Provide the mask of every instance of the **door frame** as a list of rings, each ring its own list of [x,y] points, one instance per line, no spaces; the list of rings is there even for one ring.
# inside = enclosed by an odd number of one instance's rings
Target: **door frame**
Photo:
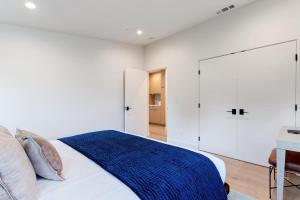
[[[146,70],[149,74],[150,76],[150,73],[158,72],[164,70],[165,72],[165,126],[167,134],[167,143],[168,141],[168,137],[169,139],[168,134],[168,68],[166,67],[157,67],[159,68],[154,68],[147,70]],[[148,116],[150,113],[149,106],[148,107]],[[149,90],[150,84],[148,84],[148,92],[149,94]],[[149,130],[148,132],[148,137],[149,135]],[[148,100],[148,105],[149,105],[149,101]],[[150,123],[150,120],[149,121]]]
[[[200,127],[200,111],[201,107],[200,96],[200,86],[201,62],[227,56],[234,54],[242,53],[259,49],[274,46],[289,43],[295,42],[295,52],[297,56],[298,54],[298,39],[293,39],[285,41],[276,43],[275,43],[264,45],[252,48],[242,50],[229,53],[221,54],[219,55],[206,58],[199,59],[198,62],[198,86],[198,139],[197,137],[198,143],[198,150],[200,150],[200,142],[201,138]],[[298,84],[300,72],[300,70],[298,70],[298,63],[296,60],[295,69],[296,67],[295,80],[295,103],[297,106],[298,102],[298,97],[300,100],[300,97],[297,96],[300,95],[298,91]],[[297,126],[297,111],[295,111],[295,126]]]

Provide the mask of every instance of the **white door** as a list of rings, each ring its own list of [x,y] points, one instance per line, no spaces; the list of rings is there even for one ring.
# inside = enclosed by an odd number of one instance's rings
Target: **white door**
[[[237,149],[238,146],[237,141],[237,115],[231,111],[237,108],[237,65],[234,65],[235,61],[232,56],[225,56],[227,57],[218,58],[201,62],[200,65],[200,111],[199,115],[200,123],[199,127],[200,131],[200,144],[199,146],[200,150],[214,153],[234,158],[237,158],[238,154]]]
[[[276,148],[275,141],[277,136],[282,126],[295,126],[296,80],[296,63],[295,59],[296,47],[296,42],[291,42],[229,55],[205,61],[201,61],[200,66],[201,71],[200,78],[200,150],[203,150],[257,164],[266,165],[272,148]],[[231,108],[237,108],[237,115],[233,116],[224,114],[224,111]]]
[[[138,135],[147,136],[148,134],[149,125],[148,102],[148,78],[149,80],[148,72],[141,70],[128,68],[125,72],[125,132],[132,133]]]
[[[267,166],[268,158],[272,148],[276,148],[276,138],[282,126],[295,126],[295,96],[296,66],[295,56],[296,42],[282,44],[268,47],[242,53],[235,55],[236,62],[238,66],[238,99],[239,109],[244,109],[245,114],[239,114],[239,120],[238,124],[239,134],[239,159],[244,161]]]

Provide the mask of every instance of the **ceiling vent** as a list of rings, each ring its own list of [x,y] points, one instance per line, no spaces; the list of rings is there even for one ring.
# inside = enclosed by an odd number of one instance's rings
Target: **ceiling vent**
[[[235,8],[235,5],[230,5],[230,6],[223,8],[215,13],[219,14],[218,15],[222,14],[231,10]]]

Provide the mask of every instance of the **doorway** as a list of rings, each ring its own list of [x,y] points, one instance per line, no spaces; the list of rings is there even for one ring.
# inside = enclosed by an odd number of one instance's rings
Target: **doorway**
[[[163,141],[167,141],[166,114],[166,71],[167,70],[163,69],[158,71],[149,72],[149,88],[148,92],[149,102],[149,137],[155,139]]]

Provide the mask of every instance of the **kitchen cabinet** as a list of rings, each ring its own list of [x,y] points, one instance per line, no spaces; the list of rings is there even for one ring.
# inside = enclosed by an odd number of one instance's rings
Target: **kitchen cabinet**
[[[165,114],[166,110],[165,93],[165,70],[162,70],[162,71],[151,73],[149,77],[149,101],[150,105],[149,112],[149,119],[150,123],[165,125],[166,121],[165,118],[166,118]]]
[[[162,83],[161,84],[162,80],[162,77],[161,72],[158,72],[150,74],[149,83],[150,81],[149,88],[150,91],[148,92],[151,94],[157,94],[161,93]]]
[[[150,106],[149,111],[149,115],[150,123],[157,124],[161,124],[161,106]]]

